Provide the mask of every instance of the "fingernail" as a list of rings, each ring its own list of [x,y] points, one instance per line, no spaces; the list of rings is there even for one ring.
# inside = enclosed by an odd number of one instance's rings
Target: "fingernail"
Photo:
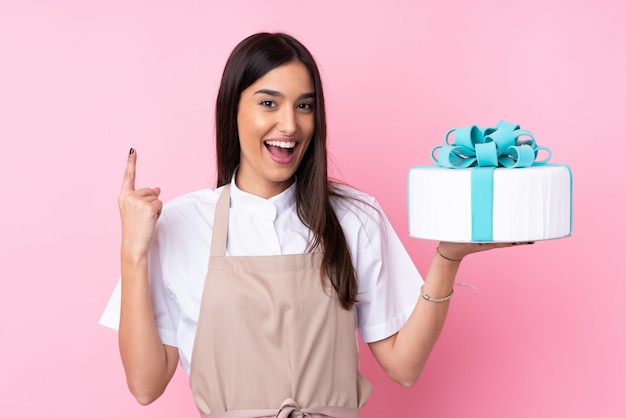
[[[135,152],[134,148],[130,148],[129,155],[131,155]]]

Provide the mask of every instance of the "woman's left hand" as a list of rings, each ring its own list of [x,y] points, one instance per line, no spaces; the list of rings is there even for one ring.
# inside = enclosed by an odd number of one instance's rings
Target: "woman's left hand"
[[[467,243],[445,242],[439,242],[438,252],[445,258],[459,261],[468,255],[473,253],[485,251],[498,248],[503,248],[521,245],[529,245],[535,242],[496,243]]]

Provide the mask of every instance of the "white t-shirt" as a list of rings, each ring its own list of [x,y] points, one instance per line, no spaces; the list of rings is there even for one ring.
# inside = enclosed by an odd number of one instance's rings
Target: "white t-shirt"
[[[154,312],[159,335],[164,344],[178,347],[181,364],[188,374],[204,282],[207,272],[216,203],[222,188],[202,190],[184,195],[165,204],[156,227],[155,238],[149,254],[149,273]],[[355,306],[355,320],[362,340],[367,343],[383,339],[397,332],[403,325],[415,306],[423,280],[376,200],[370,196],[343,184],[341,190],[359,199],[333,199],[332,203],[346,238],[358,279],[358,302]],[[267,200],[242,191],[232,181],[231,202],[226,256],[251,256],[296,254],[305,252],[310,232],[297,217],[295,202],[295,185],[278,195]],[[101,324],[117,330],[119,323],[121,287],[119,281],[100,320]]]

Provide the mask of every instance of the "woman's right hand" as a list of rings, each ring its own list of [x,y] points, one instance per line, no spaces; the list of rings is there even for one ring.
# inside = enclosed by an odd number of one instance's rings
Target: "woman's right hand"
[[[122,226],[122,255],[127,257],[138,258],[147,256],[152,242],[157,220],[160,215],[163,204],[159,199],[161,189],[157,188],[143,188],[135,191],[136,164],[137,154],[131,147],[128,159],[121,191],[118,200]]]

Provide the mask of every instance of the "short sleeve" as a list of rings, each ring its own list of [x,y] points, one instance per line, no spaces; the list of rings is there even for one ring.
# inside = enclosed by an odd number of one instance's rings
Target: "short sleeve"
[[[180,311],[176,298],[176,294],[167,285],[166,279],[168,277],[168,264],[171,240],[169,239],[168,228],[170,224],[168,221],[167,212],[164,211],[161,216],[160,221],[157,225],[157,233],[150,252],[149,259],[149,273],[152,299],[156,325],[163,344],[178,347],[177,336],[177,324],[179,323]]]
[[[357,326],[362,340],[367,343],[381,340],[390,336],[399,331],[407,320],[416,305],[423,280],[399,238],[376,200],[364,210],[369,214],[360,217],[355,242],[356,248],[351,248],[359,285],[358,301],[356,305]]]

